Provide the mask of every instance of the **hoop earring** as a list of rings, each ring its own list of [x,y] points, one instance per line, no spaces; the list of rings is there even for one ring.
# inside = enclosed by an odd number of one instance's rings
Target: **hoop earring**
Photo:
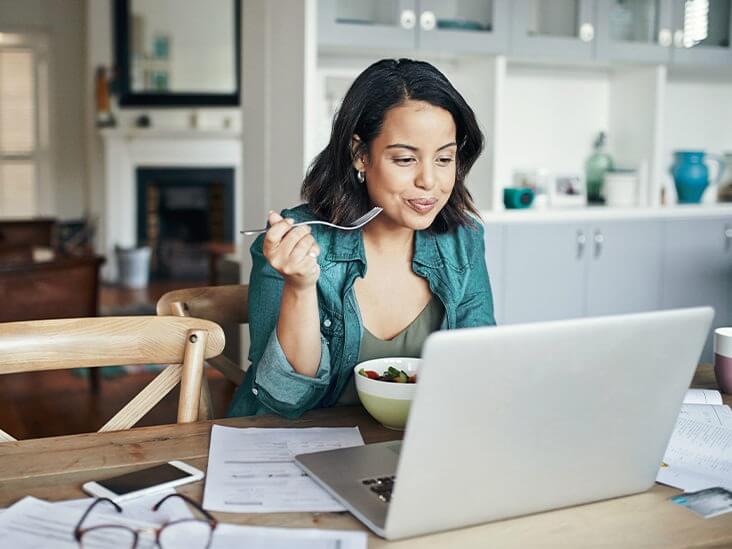
[[[365,172],[361,171],[357,171],[357,179],[362,185],[365,181]]]

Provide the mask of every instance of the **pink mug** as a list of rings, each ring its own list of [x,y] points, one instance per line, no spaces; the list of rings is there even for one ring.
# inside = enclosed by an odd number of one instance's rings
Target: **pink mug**
[[[723,393],[732,394],[732,327],[724,327],[722,328],[717,328],[714,333],[714,367],[715,375],[718,387]]]

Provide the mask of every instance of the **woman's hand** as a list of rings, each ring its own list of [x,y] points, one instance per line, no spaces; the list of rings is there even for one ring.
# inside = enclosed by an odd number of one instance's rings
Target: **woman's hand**
[[[319,276],[320,270],[317,260],[320,250],[311,233],[311,228],[307,225],[292,227],[293,219],[283,219],[278,213],[270,212],[268,219],[270,226],[265,235],[263,246],[263,253],[271,266],[283,276],[285,283],[294,289],[305,289],[315,286]]]

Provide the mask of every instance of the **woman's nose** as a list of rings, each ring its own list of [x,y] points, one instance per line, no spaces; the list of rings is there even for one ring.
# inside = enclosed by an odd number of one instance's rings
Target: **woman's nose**
[[[432,166],[427,164],[422,164],[422,168],[417,176],[415,183],[418,187],[428,190],[432,189],[435,185],[435,176],[434,171]]]

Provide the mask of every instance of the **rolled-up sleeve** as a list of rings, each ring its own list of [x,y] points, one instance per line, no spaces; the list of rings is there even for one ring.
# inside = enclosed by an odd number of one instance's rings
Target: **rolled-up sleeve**
[[[250,348],[249,358],[254,375],[252,393],[261,405],[285,417],[297,417],[317,404],[327,390],[331,376],[330,355],[328,346],[321,333],[321,359],[315,378],[297,373],[287,359],[277,337],[276,330],[284,281],[280,274],[270,266],[262,252],[263,235],[252,244],[251,251],[253,263],[249,289],[249,314]]]

